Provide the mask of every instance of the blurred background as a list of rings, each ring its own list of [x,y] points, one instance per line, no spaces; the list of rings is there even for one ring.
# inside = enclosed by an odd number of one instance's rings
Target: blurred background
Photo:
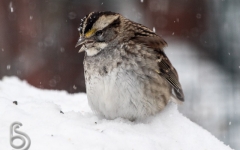
[[[240,0],[130,0],[132,1],[124,0],[119,1],[115,0],[90,0],[86,1],[82,0],[0,0],[0,78],[7,76],[17,76],[21,79],[26,80],[35,87],[46,89],[66,90],[71,93],[85,92],[85,85],[83,71],[83,53],[79,54],[75,46],[79,34],[77,29],[80,23],[80,19],[92,11],[103,11],[108,10],[120,13],[131,20],[141,23],[154,30],[168,42],[168,46],[165,50],[171,61],[178,71],[186,98],[185,103],[179,107],[180,112],[209,131],[215,136],[226,144],[235,149],[240,149],[240,48]]]

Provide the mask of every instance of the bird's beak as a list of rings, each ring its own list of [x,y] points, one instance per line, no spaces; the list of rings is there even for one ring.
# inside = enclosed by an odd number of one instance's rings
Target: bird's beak
[[[85,48],[84,44],[88,41],[84,40],[86,39],[84,38],[80,36],[80,37],[76,45],[75,44],[75,48],[79,46],[81,46],[80,51],[79,49],[79,53],[83,52]]]
[[[88,38],[80,37],[75,47],[81,46],[81,47],[79,51],[79,53],[83,52],[86,48],[86,44],[87,45],[91,43],[94,43],[94,41]]]

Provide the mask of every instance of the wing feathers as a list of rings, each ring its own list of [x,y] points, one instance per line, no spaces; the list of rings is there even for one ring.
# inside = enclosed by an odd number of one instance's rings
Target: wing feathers
[[[160,75],[168,81],[173,88],[174,93],[179,100],[184,101],[184,96],[182,88],[180,83],[179,82],[178,75],[176,70],[172,65],[168,58],[164,52],[163,49],[167,44],[162,38],[158,36],[157,36],[153,31],[151,35],[148,30],[146,33],[143,31],[140,33],[136,33],[134,38],[133,40],[138,43],[141,44],[143,44],[148,47],[154,49],[157,55],[157,62],[159,67],[159,71],[157,71],[159,74]]]

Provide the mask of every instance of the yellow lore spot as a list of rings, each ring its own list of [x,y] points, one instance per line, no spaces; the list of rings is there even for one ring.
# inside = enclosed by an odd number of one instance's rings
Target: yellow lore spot
[[[86,38],[88,38],[92,36],[94,33],[95,35],[96,29],[92,29],[88,31],[85,35]]]

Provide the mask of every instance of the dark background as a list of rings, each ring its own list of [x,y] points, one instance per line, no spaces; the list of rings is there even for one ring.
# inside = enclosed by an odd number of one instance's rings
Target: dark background
[[[46,89],[66,90],[70,93],[85,92],[85,85],[83,73],[83,53],[79,54],[75,47],[79,34],[77,29],[80,23],[80,19],[92,11],[104,11],[108,10],[120,13],[126,17],[132,20],[143,24],[151,29],[155,28],[156,32],[164,38],[168,43],[169,47],[166,52],[179,72],[180,78],[186,97],[186,102],[179,108],[182,113],[193,121],[199,124],[225,143],[236,149],[240,149],[240,109],[240,68],[240,0],[234,0],[134,0],[130,1],[126,0],[119,1],[115,0],[90,0],[86,1],[80,0],[0,0],[0,78],[7,76],[17,76],[21,79],[25,80],[36,87]]]

